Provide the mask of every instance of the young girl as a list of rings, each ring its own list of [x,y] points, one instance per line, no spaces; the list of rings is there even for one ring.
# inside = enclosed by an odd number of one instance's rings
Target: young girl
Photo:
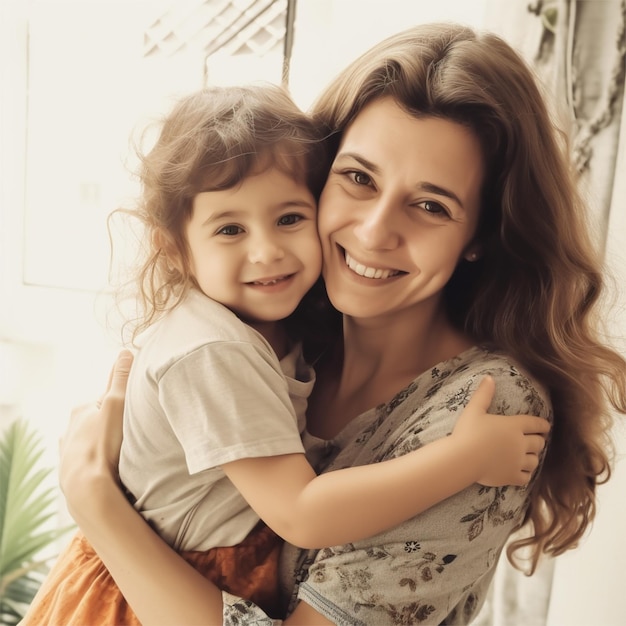
[[[298,304],[320,277],[321,253],[316,227],[316,199],[329,166],[315,127],[280,88],[279,87],[208,88],[183,99],[166,119],[156,145],[142,161],[143,196],[139,214],[146,225],[150,254],[140,273],[140,292],[146,313],[137,327],[139,349],[129,381],[119,475],[136,508],[169,544],[222,589],[250,598],[278,615],[274,586],[279,543],[274,533],[301,547],[320,547],[360,540],[395,525],[476,482],[488,485],[527,484],[542,451],[549,422],[542,418],[490,416],[474,403],[489,405],[489,383],[462,416],[451,435],[416,452],[372,466],[342,470],[317,477],[305,457],[301,437],[307,399],[314,382],[313,372],[303,359],[300,347],[306,303]],[[77,535],[44,583],[23,624],[124,624],[139,623],[86,539]]]

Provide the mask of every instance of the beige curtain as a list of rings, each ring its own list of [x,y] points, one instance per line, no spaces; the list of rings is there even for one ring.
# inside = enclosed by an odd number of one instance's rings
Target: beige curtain
[[[543,81],[561,115],[573,122],[572,143],[581,186],[587,196],[599,242],[605,247],[607,267],[613,277],[613,307],[608,321],[619,348],[626,351],[626,142],[626,119],[624,109],[624,85],[626,42],[626,0],[563,0],[530,2],[526,0],[488,0],[487,27],[500,33],[530,61]],[[597,520],[580,547],[554,560],[544,560],[535,576],[528,578],[515,571],[503,558],[499,564],[488,600],[477,621],[482,626],[623,626],[626,622],[623,574],[626,550],[626,430],[620,418],[614,431],[618,454],[613,479],[599,490]]]

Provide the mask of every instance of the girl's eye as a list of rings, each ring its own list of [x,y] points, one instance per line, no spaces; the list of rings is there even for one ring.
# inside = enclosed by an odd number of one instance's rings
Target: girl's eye
[[[361,171],[352,171],[347,173],[348,175],[355,184],[360,185],[366,186],[371,184],[371,177],[367,174]]]
[[[278,221],[278,226],[286,226],[293,225],[302,220],[302,216],[295,214],[288,214],[280,217]]]
[[[217,231],[218,236],[219,235],[234,236],[240,234],[244,230],[236,225],[226,225]]]

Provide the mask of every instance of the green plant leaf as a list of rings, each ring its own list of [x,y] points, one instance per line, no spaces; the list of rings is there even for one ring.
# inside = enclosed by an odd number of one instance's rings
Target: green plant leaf
[[[40,439],[25,420],[16,420],[7,427],[0,439],[0,625],[13,625],[19,622],[39,587],[47,570],[47,561],[38,558],[41,552],[72,527],[49,529],[49,523],[55,512],[52,506],[56,499],[55,489],[44,485],[53,470],[38,466],[44,451]]]

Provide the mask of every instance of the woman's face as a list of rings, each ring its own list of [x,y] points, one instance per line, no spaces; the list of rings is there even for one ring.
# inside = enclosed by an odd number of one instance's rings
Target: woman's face
[[[389,97],[372,102],[362,110],[345,132],[320,200],[318,227],[322,243],[324,262],[323,273],[329,296],[334,306],[343,313],[356,318],[371,318],[438,304],[443,289],[461,258],[479,249],[471,244],[478,223],[480,194],[484,175],[484,165],[479,141],[470,129],[451,121],[434,117],[416,118],[409,115]]]

